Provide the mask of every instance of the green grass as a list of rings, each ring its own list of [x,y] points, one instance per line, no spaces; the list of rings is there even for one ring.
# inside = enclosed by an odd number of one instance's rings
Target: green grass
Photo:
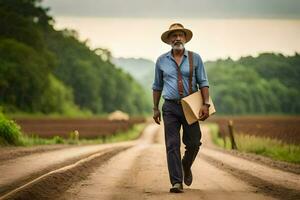
[[[240,134],[236,134],[235,137],[237,145],[239,150],[243,152],[248,152],[262,155],[273,158],[274,159],[284,161],[300,164],[300,147],[299,145],[291,144],[287,144],[275,139],[257,137],[248,135]]]
[[[123,141],[127,141],[137,139],[140,135],[143,129],[145,128],[146,124],[144,123],[140,124],[138,124],[133,126],[132,128],[125,132],[119,132],[114,135],[106,137],[104,142],[109,143],[111,143]]]
[[[247,135],[241,134],[236,134],[234,135],[238,150],[242,152],[253,153],[269,157],[275,160],[277,160],[300,164],[300,145],[291,144],[287,144],[275,139],[266,138]],[[215,144],[226,149],[231,149],[231,144],[228,136],[225,140],[225,145],[224,143],[224,139],[220,138],[218,132],[218,126],[215,124],[208,124],[213,142]]]
[[[127,131],[124,131],[118,132],[113,135],[108,136],[104,137],[100,137],[93,139],[80,139],[80,134],[79,132],[79,137],[74,137],[74,133],[70,133],[70,137],[67,139],[62,138],[58,136],[55,136],[51,139],[40,138],[35,136],[31,137],[25,136],[22,138],[24,147],[25,146],[41,145],[58,144],[98,144],[111,143],[125,141],[133,140],[139,137],[146,124],[142,123],[144,124],[137,124]]]
[[[41,138],[37,136],[33,135],[32,136],[22,135],[21,139],[20,137],[21,143],[19,146],[26,146],[43,145],[60,144],[67,144],[67,140],[62,138],[58,136],[55,136],[52,138],[51,139]]]
[[[145,123],[141,124],[137,124],[127,131],[118,132],[112,135],[104,137],[100,137],[93,139],[80,139],[80,132],[76,131],[69,133],[69,138],[65,139],[59,136],[55,136],[51,139],[41,138],[34,134],[30,135],[26,135],[22,134],[21,130],[19,125],[12,120],[8,119],[0,110],[0,146],[28,146],[39,145],[62,144],[98,144],[116,142],[123,141],[132,140],[138,137],[142,131],[146,124]]]
[[[224,138],[222,138],[219,134],[219,128],[217,124],[211,123],[209,123],[205,125],[209,126],[211,137],[212,140],[214,144],[215,144],[220,147],[222,147],[226,149],[231,149],[231,143],[229,138],[228,137]]]
[[[80,135],[79,133],[79,137],[74,137],[74,133],[70,133],[70,137],[66,139],[63,138],[59,136],[55,136],[51,139],[41,138],[35,135],[28,136],[26,135],[21,134],[18,139],[18,143],[10,144],[1,140],[3,140],[0,136],[0,147],[1,146],[6,146],[10,145],[15,146],[27,146],[42,145],[63,144],[100,144],[117,142],[133,140],[139,137],[146,124],[142,123],[144,124],[137,124],[127,131],[121,132],[119,132],[113,135],[105,137],[100,137],[93,139],[80,139]]]
[[[104,137],[100,137],[93,139],[80,139],[80,133],[77,131],[69,133],[69,138],[65,139],[59,136],[55,136],[51,139],[41,138],[34,134],[30,135],[26,135],[22,134],[21,130],[19,125],[5,116],[0,109],[0,146],[30,146],[39,145],[62,144],[97,144],[108,143],[131,140],[137,138],[140,134],[145,126],[145,124],[137,124],[127,131],[119,132],[109,136]]]

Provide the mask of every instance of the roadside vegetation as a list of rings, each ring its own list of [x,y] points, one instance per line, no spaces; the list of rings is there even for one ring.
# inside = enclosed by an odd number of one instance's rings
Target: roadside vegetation
[[[99,137],[94,139],[85,139],[80,137],[80,133],[78,131],[70,132],[68,138],[63,138],[59,136],[55,136],[49,139],[43,138],[33,134],[31,135],[26,135],[22,133],[19,125],[12,120],[11,120],[6,117],[0,112],[0,146],[29,146],[40,145],[63,144],[99,144],[116,142],[132,140],[138,138],[145,126],[145,123],[137,124],[132,126],[129,130],[125,131],[118,132],[114,134],[106,136]]]
[[[8,119],[0,112],[0,145],[22,145],[22,139],[21,139],[23,136],[20,130],[20,126],[13,121]]]
[[[251,135],[247,135],[240,133],[234,134],[234,136],[238,151],[249,153],[252,153],[269,157],[275,160],[277,160],[300,164],[300,145],[292,144],[285,143],[281,141],[276,139],[260,137]],[[231,142],[228,136],[222,137],[219,133],[219,128],[217,124],[207,124],[210,128],[211,137],[214,144],[225,149],[230,150],[231,148]]]

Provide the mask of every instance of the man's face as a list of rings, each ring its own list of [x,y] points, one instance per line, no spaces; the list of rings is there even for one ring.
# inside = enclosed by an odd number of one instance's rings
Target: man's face
[[[172,47],[173,50],[180,50],[184,49],[184,45],[186,41],[186,36],[184,32],[182,31],[173,31],[175,32],[171,32],[168,38],[169,39],[169,43]]]

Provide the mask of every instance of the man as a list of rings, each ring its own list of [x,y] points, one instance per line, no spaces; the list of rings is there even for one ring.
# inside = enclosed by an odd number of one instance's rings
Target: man
[[[201,144],[201,133],[198,121],[188,126],[181,106],[180,99],[200,89],[203,97],[204,103],[199,112],[200,120],[204,120],[208,117],[209,99],[208,81],[201,57],[195,53],[190,54],[183,46],[190,41],[193,35],[191,30],[184,28],[180,23],[175,23],[170,26],[169,30],[162,34],[161,39],[164,42],[171,45],[172,49],[168,52],[160,56],[157,60],[155,68],[155,79],[152,87],[153,91],[153,101],[154,105],[153,110],[153,118],[157,124],[160,124],[161,118],[161,114],[159,108],[159,104],[161,93],[165,100],[162,109],[164,124],[166,150],[167,152],[167,159],[170,181],[172,185],[170,192],[175,193],[179,193],[183,192],[183,180],[186,185],[190,186],[193,180],[191,168],[192,164],[195,159]],[[183,128],[183,142],[185,145],[185,151],[182,161],[180,151],[180,131],[181,125]],[[190,75],[190,63],[193,63],[193,71],[191,85],[189,81]]]

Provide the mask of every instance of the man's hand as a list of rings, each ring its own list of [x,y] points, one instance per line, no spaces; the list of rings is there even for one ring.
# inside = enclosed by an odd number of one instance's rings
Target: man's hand
[[[199,114],[199,120],[202,121],[206,120],[209,116],[209,109],[207,105],[203,105],[200,109]]]
[[[153,109],[153,118],[157,124],[160,124],[161,118],[161,114],[159,109],[157,108],[158,109]]]

